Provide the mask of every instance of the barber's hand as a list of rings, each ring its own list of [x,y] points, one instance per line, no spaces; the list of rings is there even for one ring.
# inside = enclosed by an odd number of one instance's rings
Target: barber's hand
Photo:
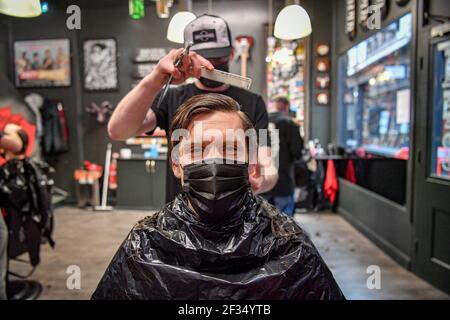
[[[264,177],[261,173],[261,168],[259,164],[255,164],[251,171],[249,175],[249,179],[253,193],[255,194],[260,193],[264,182]]]
[[[179,68],[174,67],[174,63],[177,57],[182,53],[184,49],[180,48],[171,50],[168,54],[159,61],[154,71],[158,79],[163,82],[168,76],[173,75],[173,84],[178,84],[184,82],[187,78],[192,77],[199,78],[201,73],[201,68],[204,67],[209,70],[214,69],[213,65],[206,59],[194,52],[191,52],[183,58],[183,62]]]
[[[258,163],[250,164],[249,179],[251,185],[253,193],[257,194],[266,192],[271,190],[276,184],[278,180],[278,170],[275,168],[272,157],[271,148],[266,146],[260,146],[258,149]]]

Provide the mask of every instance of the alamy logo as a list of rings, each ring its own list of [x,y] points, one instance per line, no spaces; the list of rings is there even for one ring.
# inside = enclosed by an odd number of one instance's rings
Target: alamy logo
[[[66,285],[67,289],[72,290],[80,290],[81,288],[81,270],[79,266],[77,265],[70,265],[66,270],[66,274],[70,274],[69,275],[66,281]]]
[[[66,12],[69,16],[66,21],[66,27],[70,30],[75,30],[73,29],[80,30],[81,28],[81,10],[79,6],[75,5],[71,5],[67,7]]]
[[[377,29],[377,30],[381,29],[381,13],[382,5],[376,4],[368,6],[368,12],[367,27],[369,30],[373,30]]]
[[[381,270],[379,266],[375,265],[371,265],[367,267],[366,273],[370,276],[367,278],[366,285],[369,290],[373,290],[375,289],[380,290],[381,288]]]

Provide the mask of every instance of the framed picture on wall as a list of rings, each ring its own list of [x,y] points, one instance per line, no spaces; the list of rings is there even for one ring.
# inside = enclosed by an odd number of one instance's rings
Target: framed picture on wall
[[[330,100],[329,93],[327,92],[318,92],[320,93],[316,93],[316,104],[319,105],[329,105]]]
[[[106,39],[88,39],[83,42],[83,71],[84,69],[83,77],[84,89],[89,91],[106,90],[116,90],[119,88],[118,83],[117,49],[116,40],[112,38]]]
[[[66,87],[71,85],[70,50],[70,43],[69,39],[50,39],[46,40],[36,40],[14,41],[14,74],[16,87],[22,88],[43,87]]]
[[[328,57],[320,57],[316,58],[316,71],[321,72],[328,72],[330,68],[330,62]]]
[[[329,89],[330,85],[330,76],[327,74],[321,74],[316,76],[316,88],[319,89]]]

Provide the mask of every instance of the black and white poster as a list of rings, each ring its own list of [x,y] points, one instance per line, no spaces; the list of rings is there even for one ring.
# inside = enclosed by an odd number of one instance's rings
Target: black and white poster
[[[117,56],[117,47],[115,39],[92,39],[84,41],[83,46],[84,72],[84,88],[87,90],[114,90],[118,89],[118,79]]]

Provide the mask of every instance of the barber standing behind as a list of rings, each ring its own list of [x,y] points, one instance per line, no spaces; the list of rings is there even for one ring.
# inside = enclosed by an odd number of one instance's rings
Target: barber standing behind
[[[246,90],[200,77],[201,68],[204,67],[209,70],[215,69],[227,71],[233,55],[231,34],[227,24],[221,17],[204,14],[187,25],[184,31],[184,37],[185,43],[192,43],[191,52],[184,58],[180,70],[174,67],[174,60],[184,49],[173,50],[159,61],[157,67],[120,101],[111,118],[108,125],[109,136],[114,140],[125,140],[131,137],[146,133],[150,135],[157,126],[164,130],[168,133],[175,113],[179,106],[188,99],[193,96],[210,92],[216,92],[231,97],[241,105],[242,110],[249,118],[256,129],[268,129],[268,118],[266,106],[261,96]],[[255,175],[249,177],[253,191],[257,193],[268,191],[274,186],[277,180],[277,172],[272,163],[270,145],[260,145],[258,150],[259,170],[255,170]],[[172,170],[167,165],[167,180],[166,201],[172,201],[181,190],[181,186],[178,179],[174,176]],[[173,84],[180,84],[190,77],[198,78],[194,83],[181,85],[170,89],[159,107],[157,104],[160,91],[163,87],[169,75],[173,75]]]
[[[300,134],[299,127],[288,114],[290,102],[287,98],[280,96],[273,100],[275,111],[269,114],[270,129],[278,129],[279,139],[279,171],[278,169],[279,178],[274,188],[263,196],[268,200],[268,202],[276,206],[281,211],[292,217],[295,210],[294,192],[295,188],[294,169],[294,162],[300,158],[302,154],[303,146],[304,141]],[[277,142],[272,139],[274,144]]]

